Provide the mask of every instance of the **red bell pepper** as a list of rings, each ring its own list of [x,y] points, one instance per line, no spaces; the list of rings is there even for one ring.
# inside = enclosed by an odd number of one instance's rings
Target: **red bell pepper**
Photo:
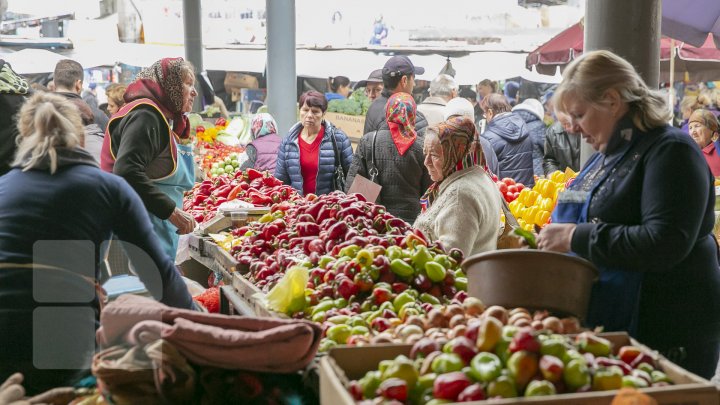
[[[251,168],[246,170],[246,176],[249,182],[251,182],[255,180],[263,177],[263,173],[259,171]]]
[[[315,236],[319,235],[320,231],[320,227],[318,224],[310,222],[303,222],[295,224],[295,228],[301,237],[308,236]]]

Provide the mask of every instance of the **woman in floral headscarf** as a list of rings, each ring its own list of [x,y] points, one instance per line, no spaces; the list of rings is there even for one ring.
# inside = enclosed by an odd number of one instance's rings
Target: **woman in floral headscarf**
[[[242,170],[253,168],[257,170],[267,170],[274,172],[276,166],[277,152],[282,140],[277,133],[277,125],[272,115],[265,113],[259,113],[254,116],[251,122],[250,130],[252,137],[252,143],[248,144],[245,152],[247,159],[241,166]]]
[[[377,202],[384,205],[390,213],[412,223],[420,212],[419,199],[432,182],[427,170],[423,164],[423,146],[424,131],[416,131],[416,106],[411,94],[400,92],[392,95],[386,104],[386,124],[376,131],[365,134],[358,145],[353,161],[348,174],[346,191],[348,191],[357,174],[369,179],[382,186]],[[374,150],[374,167],[372,165]]]
[[[433,183],[421,200],[422,210],[414,225],[432,240],[439,240],[446,249],[459,248],[466,256],[496,249],[500,229],[501,197],[495,185],[483,168],[484,164],[482,149],[476,142],[477,136],[476,129],[471,119],[464,117],[454,117],[427,130],[424,142],[425,164]]]
[[[140,196],[151,217],[155,231],[165,250],[171,258],[175,258],[179,234],[187,234],[195,228],[195,222],[192,216],[182,210],[183,193],[194,185],[194,166],[192,149],[189,143],[189,125],[186,113],[191,111],[194,99],[197,93],[194,87],[194,67],[181,58],[165,58],[142,70],[128,87],[124,95],[125,105],[112,116],[108,125],[101,154],[101,168],[124,178]]]

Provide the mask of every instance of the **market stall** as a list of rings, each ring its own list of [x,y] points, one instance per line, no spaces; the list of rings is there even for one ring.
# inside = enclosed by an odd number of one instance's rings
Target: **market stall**
[[[551,305],[541,308],[491,305],[467,293],[469,281],[462,251],[447,251],[360,195],[334,194],[302,197],[289,190],[284,195],[268,173],[249,171],[212,184],[200,183],[185,202],[196,199],[201,188],[212,197],[219,189],[237,191],[237,198],[267,206],[266,213],[249,217],[246,223],[232,225],[232,211],[248,210],[243,208],[216,211],[205,235],[192,235],[191,254],[195,260],[206,263],[212,280],[221,284],[222,311],[279,319],[305,319],[320,325],[324,333],[318,348],[321,404],[347,404],[362,401],[432,404],[482,400],[488,398],[508,398],[494,403],[517,403],[509,398],[553,395],[543,403],[606,404],[624,387],[623,395],[646,394],[663,404],[687,401],[699,404],[716,404],[720,400],[717,387],[671,363],[661,355],[624,334],[600,334],[581,328],[582,313],[568,313]],[[529,189],[508,179],[494,179],[528,235],[547,224],[558,194],[576,174],[555,172]],[[251,193],[264,187],[265,199]]]

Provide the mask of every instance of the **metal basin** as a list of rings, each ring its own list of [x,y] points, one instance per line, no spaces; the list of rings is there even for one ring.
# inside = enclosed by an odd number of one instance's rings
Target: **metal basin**
[[[500,305],[507,308],[519,307],[548,310],[559,316],[573,315],[583,320],[586,315],[592,286],[597,279],[598,272],[594,265],[588,261],[580,258],[558,253],[526,249],[509,249],[482,253],[468,257],[461,265],[468,278],[468,295],[480,298],[485,305]]]

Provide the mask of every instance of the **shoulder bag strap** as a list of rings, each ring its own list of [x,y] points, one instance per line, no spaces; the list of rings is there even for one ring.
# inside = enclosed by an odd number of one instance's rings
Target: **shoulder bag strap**
[[[338,147],[337,146],[335,137],[335,133],[334,132],[330,134],[331,136],[331,142],[333,147],[334,157],[334,164],[336,168],[340,164],[339,157]]]
[[[373,133],[372,137],[371,148],[371,164],[368,173],[370,176],[370,180],[374,182],[378,176],[379,172],[376,165],[375,158],[375,146],[377,133],[378,131],[377,130]]]

